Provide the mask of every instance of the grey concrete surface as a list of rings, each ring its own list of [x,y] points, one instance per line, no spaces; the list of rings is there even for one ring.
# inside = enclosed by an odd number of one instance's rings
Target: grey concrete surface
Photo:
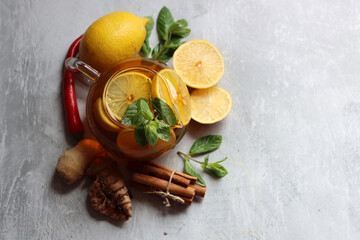
[[[149,1],[41,0],[0,0],[0,239],[266,239],[319,240],[360,239],[360,13],[360,2],[352,0],[293,0]],[[224,56],[226,69],[223,79],[217,84],[231,93],[233,100],[232,112],[223,122],[208,126],[191,123],[186,136],[175,149],[158,160],[171,168],[182,170],[182,159],[176,155],[176,150],[187,151],[195,139],[206,134],[222,134],[223,145],[210,156],[210,160],[230,158],[223,164],[230,172],[224,179],[216,179],[203,173],[208,186],[206,198],[195,201],[190,207],[175,206],[169,209],[162,207],[160,199],[133,190],[133,218],[122,224],[107,219],[92,210],[88,203],[87,192],[90,182],[84,179],[72,187],[65,186],[54,174],[55,165],[60,154],[74,144],[67,135],[64,121],[60,86],[64,58],[69,45],[97,18],[113,11],[129,11],[139,16],[156,15],[163,5],[168,6],[176,19],[186,18],[192,31],[188,39],[206,39],[215,45]],[[78,98],[83,119],[87,88],[77,84]],[[154,33],[151,39],[152,47],[157,40]]]

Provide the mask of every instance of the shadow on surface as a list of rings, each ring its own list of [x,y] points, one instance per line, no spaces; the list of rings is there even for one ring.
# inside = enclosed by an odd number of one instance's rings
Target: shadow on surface
[[[83,179],[78,180],[78,181],[71,185],[68,185],[64,183],[56,173],[56,170],[54,170],[51,182],[51,188],[56,192],[60,194],[67,194],[77,188],[83,183]]]
[[[133,194],[132,202],[141,205],[139,206],[149,206],[154,208],[161,212],[164,216],[169,214],[174,215],[178,214],[181,212],[186,212],[191,205],[189,206],[179,204],[171,200],[170,201],[171,206],[169,207],[164,206],[163,201],[165,200],[159,196],[152,194],[148,194],[141,191],[135,188],[131,188],[131,191]],[[136,209],[133,209],[133,214],[136,214]],[[142,210],[141,209],[142,207],[137,209]]]
[[[215,134],[219,134],[223,131],[222,130],[224,124],[221,122],[220,122],[213,124],[209,124],[207,125],[198,123],[193,120],[191,120],[187,128],[187,130],[186,134],[187,134],[197,139],[198,138],[206,135]]]

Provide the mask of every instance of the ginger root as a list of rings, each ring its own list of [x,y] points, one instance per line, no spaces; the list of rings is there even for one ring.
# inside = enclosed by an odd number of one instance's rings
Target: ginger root
[[[83,176],[87,167],[92,160],[104,152],[103,148],[101,146],[97,141],[89,139],[83,139],[73,148],[64,152],[59,158],[56,168],[57,173],[63,181],[67,184],[72,184]]]
[[[127,189],[124,181],[121,175],[117,169],[115,163],[107,159],[97,158],[92,162],[87,170],[87,175],[96,178],[95,182],[90,186],[89,191],[89,195],[90,203],[93,209],[116,220],[127,221],[132,215],[132,209],[131,200]]]

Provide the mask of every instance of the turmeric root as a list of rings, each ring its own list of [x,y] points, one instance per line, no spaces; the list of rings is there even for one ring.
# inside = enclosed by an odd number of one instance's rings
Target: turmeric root
[[[107,159],[96,158],[90,165],[87,171],[87,175],[91,176],[96,178],[95,182],[90,186],[89,191],[89,195],[90,203],[93,209],[116,220],[127,221],[132,215],[132,207],[130,198],[124,181],[122,177],[116,167],[116,164]]]
[[[67,184],[72,184],[83,176],[88,165],[94,158],[98,156],[104,151],[101,146],[97,141],[89,139],[82,140],[73,148],[64,152],[59,158],[56,168],[57,173],[63,181]]]

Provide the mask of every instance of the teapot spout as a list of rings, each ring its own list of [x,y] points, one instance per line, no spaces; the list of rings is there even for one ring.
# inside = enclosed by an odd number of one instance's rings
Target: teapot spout
[[[70,57],[65,60],[65,66],[68,71],[75,76],[86,83],[91,84],[97,80],[100,76],[100,73],[89,65],[76,58],[74,58]]]

